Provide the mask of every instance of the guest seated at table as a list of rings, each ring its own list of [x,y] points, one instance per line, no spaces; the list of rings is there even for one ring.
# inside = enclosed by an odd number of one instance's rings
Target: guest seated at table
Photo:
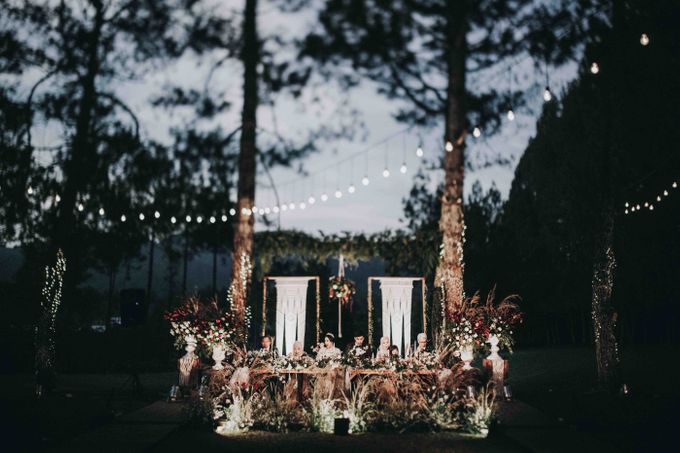
[[[300,359],[308,357],[307,353],[304,351],[303,344],[301,341],[295,341],[293,344],[293,349],[288,354],[289,357],[293,359]]]
[[[390,353],[390,337],[385,336],[380,339],[380,344],[375,357],[376,361],[384,361],[389,359]]]
[[[324,338],[324,343],[320,347],[316,357],[317,360],[332,359],[341,357],[341,351],[335,345],[335,336],[331,333],[327,333]]]
[[[261,337],[261,342],[260,340],[261,345],[260,352],[268,352],[276,354],[278,354],[278,352],[275,347],[274,349],[272,346],[272,340],[271,336],[267,335],[265,335]]]
[[[427,337],[425,333],[419,333],[417,337],[417,345],[415,351],[413,355],[416,358],[425,353],[429,352],[427,346]]]
[[[399,347],[396,345],[391,345],[389,348],[389,355],[390,359],[398,359],[400,356]]]
[[[358,332],[354,337],[354,342],[348,345],[346,352],[347,356],[352,356],[358,359],[370,359],[372,356],[371,347],[365,343],[365,338],[362,332]]]

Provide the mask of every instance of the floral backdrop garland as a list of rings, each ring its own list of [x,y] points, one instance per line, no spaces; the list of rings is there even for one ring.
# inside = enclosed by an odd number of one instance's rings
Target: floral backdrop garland
[[[329,301],[337,301],[344,307],[349,307],[351,311],[353,298],[356,293],[356,284],[352,281],[342,276],[333,276],[329,278],[328,286],[329,288]]]

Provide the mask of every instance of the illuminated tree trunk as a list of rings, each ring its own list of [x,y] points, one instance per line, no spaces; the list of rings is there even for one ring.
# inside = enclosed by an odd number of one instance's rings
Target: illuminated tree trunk
[[[441,215],[439,223],[439,229],[442,236],[442,247],[440,251],[440,258],[436,272],[436,285],[442,289],[446,312],[450,313],[456,306],[460,305],[464,296],[463,285],[464,262],[463,257],[464,229],[463,202],[464,160],[466,113],[464,104],[465,92],[466,62],[467,44],[466,40],[467,20],[464,2],[460,2],[450,8],[449,25],[448,75],[445,141],[452,145],[452,149],[447,145],[444,160],[445,181],[441,201]]]
[[[612,293],[616,263],[613,245],[613,238],[614,218],[613,209],[609,208],[604,216],[602,230],[597,248],[598,252],[594,262],[592,286],[592,315],[594,330],[598,380],[602,386],[615,386],[619,381],[619,363],[617,339],[615,333],[617,318],[617,314],[612,305]]]
[[[256,113],[258,102],[257,64],[259,60],[259,47],[256,24],[256,16],[257,0],[246,0],[243,29],[243,46],[241,56],[244,66],[244,83],[241,137],[240,142],[237,217],[235,224],[232,266],[232,279],[231,284],[232,308],[236,316],[237,324],[243,326],[245,322],[245,308],[248,296],[248,289],[251,275],[248,267],[252,261],[254,228],[254,217],[251,212],[254,203],[255,191],[256,163]]]

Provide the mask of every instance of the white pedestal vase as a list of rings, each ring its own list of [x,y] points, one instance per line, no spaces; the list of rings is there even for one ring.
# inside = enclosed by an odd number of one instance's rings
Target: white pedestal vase
[[[212,349],[212,358],[215,362],[212,369],[216,370],[220,370],[225,369],[221,362],[225,359],[226,351],[223,345],[214,345]]]
[[[463,369],[468,370],[472,369],[471,363],[474,358],[474,353],[473,346],[469,345],[471,346],[466,346],[460,350],[460,357],[464,364]]]
[[[493,361],[499,360],[502,361],[502,357],[498,353],[500,349],[498,345],[499,343],[499,338],[495,335],[490,335],[487,341],[491,346],[490,350],[491,352],[487,359]]]

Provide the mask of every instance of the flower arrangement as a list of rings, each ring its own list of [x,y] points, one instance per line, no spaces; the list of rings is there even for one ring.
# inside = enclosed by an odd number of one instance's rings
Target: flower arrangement
[[[197,312],[196,307],[192,302],[191,297],[185,304],[170,311],[164,312],[164,319],[170,322],[170,333],[174,338],[174,345],[177,350],[183,349],[186,344],[186,337],[197,337],[198,333],[197,320]]]
[[[501,348],[507,348],[511,353],[514,343],[514,327],[523,321],[523,315],[516,301],[519,301],[519,296],[515,295],[508,296],[498,304],[494,304],[495,288],[488,294],[485,310],[488,328],[487,336],[496,336],[498,339],[498,346]]]
[[[329,279],[329,301],[336,300],[343,306],[349,306],[351,309],[352,299],[356,292],[356,286],[354,282],[341,276],[334,276]]]
[[[197,324],[197,337],[206,347],[211,348],[217,346],[221,346],[227,348],[234,338],[235,330],[228,316],[223,315],[215,319],[206,321],[199,321]]]

